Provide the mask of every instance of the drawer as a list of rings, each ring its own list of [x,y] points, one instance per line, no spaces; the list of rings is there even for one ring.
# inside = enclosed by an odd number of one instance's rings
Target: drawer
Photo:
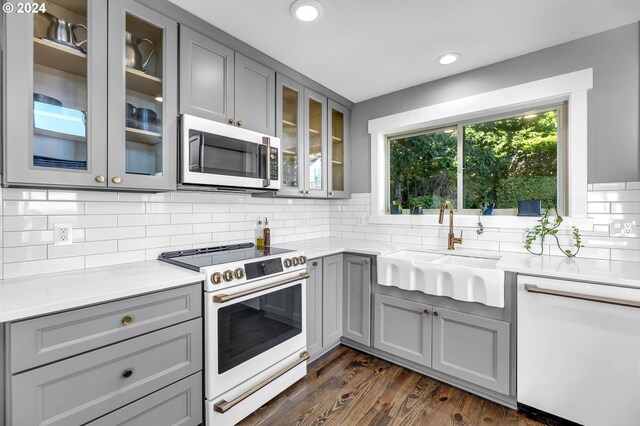
[[[10,371],[14,373],[80,354],[84,352],[166,327],[201,316],[201,307],[202,289],[200,284],[193,285],[60,313],[12,323],[9,326]]]
[[[201,373],[197,373],[124,407],[87,424],[87,426],[146,426],[150,425],[159,426],[171,426],[175,425],[186,426],[196,426],[202,424],[203,398],[202,389],[203,385]]]
[[[61,426],[84,424],[188,376],[202,370],[202,319],[199,318],[52,364],[15,375],[11,377],[11,407],[12,426],[54,425]]]

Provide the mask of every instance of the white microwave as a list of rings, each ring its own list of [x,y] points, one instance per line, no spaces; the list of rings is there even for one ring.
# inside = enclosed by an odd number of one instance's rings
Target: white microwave
[[[257,192],[281,189],[280,146],[280,139],[249,130],[189,115],[183,113],[180,120],[180,137],[179,176],[181,189],[190,189],[194,187],[205,187],[212,190]]]

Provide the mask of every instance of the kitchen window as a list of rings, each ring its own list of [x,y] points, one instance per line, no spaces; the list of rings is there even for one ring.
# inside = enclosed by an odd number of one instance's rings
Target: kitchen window
[[[444,200],[450,200],[457,209],[472,212],[492,204],[496,214],[515,214],[519,200],[541,200],[543,207],[557,207],[564,212],[564,171],[566,123],[565,103],[542,107],[490,116],[486,116],[441,127],[394,135],[387,137],[387,212],[398,212],[398,206],[418,212],[438,208]]]

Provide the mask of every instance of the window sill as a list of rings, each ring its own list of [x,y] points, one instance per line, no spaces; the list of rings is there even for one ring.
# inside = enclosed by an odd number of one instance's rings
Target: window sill
[[[407,215],[395,215],[387,214],[385,215],[373,215],[369,217],[369,223],[374,224],[430,226],[441,226],[438,222],[439,214]],[[481,215],[482,222],[485,228],[522,229],[531,228],[537,225],[541,217],[508,216],[502,215]],[[573,226],[577,226],[582,231],[593,231],[593,219],[589,218],[579,218],[563,217],[564,221],[560,229],[569,229]],[[476,227],[478,222],[478,215],[454,214],[454,227]],[[448,223],[448,212],[445,212],[445,218],[444,223]]]

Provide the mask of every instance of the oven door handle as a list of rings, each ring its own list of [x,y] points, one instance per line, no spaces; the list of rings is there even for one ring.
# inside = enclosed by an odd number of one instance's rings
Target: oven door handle
[[[282,370],[258,384],[244,393],[230,401],[222,400],[214,405],[214,411],[221,413],[225,413],[238,404],[253,394],[291,370],[309,359],[311,355],[305,351],[300,354],[300,358]]]
[[[307,279],[311,274],[304,272],[295,277],[276,282],[258,287],[250,290],[243,291],[231,294],[221,294],[213,296],[213,302],[221,304],[226,303],[235,299],[239,298],[277,287],[297,281]]]
[[[263,187],[268,188],[271,184],[271,162],[270,158],[271,150],[271,141],[269,137],[264,136],[262,139],[263,139],[263,145],[266,145],[266,179],[263,180]]]

